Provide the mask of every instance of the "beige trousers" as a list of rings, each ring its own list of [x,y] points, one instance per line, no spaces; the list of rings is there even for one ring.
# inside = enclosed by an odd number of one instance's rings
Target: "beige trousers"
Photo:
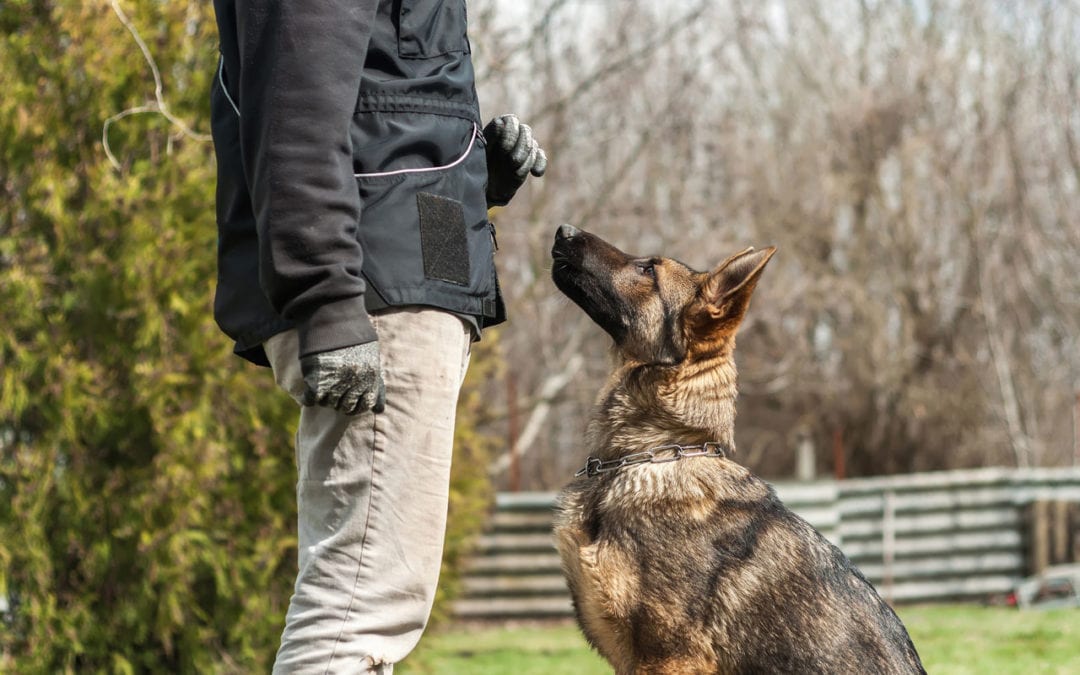
[[[386,393],[386,412],[348,417],[326,407],[302,407],[296,441],[299,571],[273,673],[387,673],[415,647],[426,625],[436,589],[444,539],[456,403],[470,355],[471,330],[459,317],[434,309],[411,307],[384,311],[371,317],[379,338]],[[295,330],[272,337],[264,344],[278,384],[298,402],[304,389]]]

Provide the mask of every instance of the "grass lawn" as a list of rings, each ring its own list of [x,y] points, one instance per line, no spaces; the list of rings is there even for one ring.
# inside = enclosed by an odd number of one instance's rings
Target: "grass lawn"
[[[416,675],[610,675],[611,671],[606,662],[588,647],[574,623],[556,625],[542,625],[505,628],[484,628],[456,629],[451,626],[437,634],[425,636],[415,654],[395,668],[395,674]]]
[[[1080,609],[1040,611],[1021,611],[1016,609],[963,606],[924,606],[920,607],[901,608],[898,612],[907,627],[929,673],[960,674],[992,673],[996,675],[1040,673],[1080,673]]]
[[[1028,611],[957,605],[943,606],[902,607],[898,612],[906,624],[928,672],[934,674],[985,674],[1080,673],[1080,610]],[[450,628],[439,633],[426,636],[417,652],[394,671],[405,675],[586,675],[611,673],[606,663],[588,648],[573,624],[498,628]]]

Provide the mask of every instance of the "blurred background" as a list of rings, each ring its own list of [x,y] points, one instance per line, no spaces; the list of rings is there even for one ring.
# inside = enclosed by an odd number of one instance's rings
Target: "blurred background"
[[[550,169],[497,215],[500,275],[511,319],[478,344],[460,409],[451,524],[438,617],[447,618],[476,536],[488,523],[496,491],[555,491],[584,460],[581,436],[589,406],[608,369],[608,339],[549,283],[549,249],[556,225],[569,221],[637,254],[664,253],[704,270],[746,246],[778,245],[739,337],[738,461],[772,480],[840,479],[986,467],[1047,469],[1080,465],[1080,4],[1074,0],[709,0],[668,4],[634,0],[471,0],[470,33],[483,117],[514,111],[532,127],[550,156]],[[215,276],[214,161],[209,138],[208,91],[217,63],[216,31],[210,3],[154,0],[3,0],[0,20],[0,669],[27,672],[260,672],[272,661],[295,571],[294,408],[268,374],[235,358],[210,317]]]

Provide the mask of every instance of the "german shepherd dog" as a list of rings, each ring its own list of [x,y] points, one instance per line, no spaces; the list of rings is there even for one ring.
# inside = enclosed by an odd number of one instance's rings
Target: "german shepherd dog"
[[[785,507],[769,485],[723,455],[733,451],[736,389],[735,336],[756,285],[775,248],[742,250],[708,272],[698,272],[671,258],[630,256],[594,235],[564,224],[558,230],[552,252],[554,284],[613,338],[615,368],[599,396],[586,431],[589,460],[577,478],[560,493],[554,533],[579,624],[588,640],[618,673],[924,673],[920,659],[901,621],[849,559],[810,525]]]

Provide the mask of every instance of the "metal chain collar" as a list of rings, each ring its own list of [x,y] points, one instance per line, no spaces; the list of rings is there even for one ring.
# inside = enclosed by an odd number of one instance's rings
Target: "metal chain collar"
[[[605,473],[613,472],[627,466],[646,463],[666,463],[692,457],[713,457],[726,458],[727,450],[718,442],[708,442],[704,444],[685,446],[677,444],[663,445],[641,452],[629,454],[619,458],[605,461],[595,457],[588,457],[584,466],[575,473],[575,477],[585,476],[590,477]]]

